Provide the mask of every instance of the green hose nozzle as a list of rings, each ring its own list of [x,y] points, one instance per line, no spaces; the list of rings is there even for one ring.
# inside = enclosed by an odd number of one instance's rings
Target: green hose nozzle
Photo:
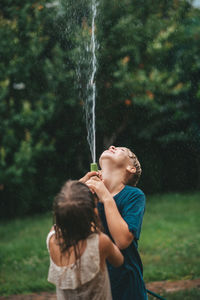
[[[98,168],[97,163],[91,163],[90,166],[90,171],[94,171],[98,172]]]

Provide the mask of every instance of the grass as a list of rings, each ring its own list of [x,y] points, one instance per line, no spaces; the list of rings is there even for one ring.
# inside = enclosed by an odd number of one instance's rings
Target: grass
[[[0,295],[4,295],[25,293],[36,292],[44,290],[54,290],[54,287],[47,282],[47,273],[49,262],[45,241],[48,230],[51,228],[52,223],[50,214],[26,218],[22,220],[18,219],[7,223],[1,223],[0,230],[0,234],[1,238],[0,243]]]
[[[174,293],[170,293],[164,294],[161,296],[168,300],[199,300],[200,298],[200,290],[198,289],[194,289],[190,290],[181,291]],[[148,296],[148,299],[151,300],[156,300],[156,298],[151,296]]]
[[[200,206],[200,193],[193,194],[178,194],[158,195],[147,198],[147,205],[139,247],[144,267],[144,278],[146,282],[152,281],[165,280],[193,279],[200,277],[200,262],[199,258],[200,248],[200,220],[199,216]]]
[[[169,280],[191,279],[200,277],[200,265],[199,261],[200,243],[200,220],[198,216],[200,204],[200,193],[195,193],[191,194],[172,194],[147,197],[147,205],[139,247],[143,262],[144,268],[144,277],[146,282],[152,281]],[[54,287],[47,282],[47,275],[49,263],[49,259],[46,247],[46,236],[52,224],[50,213],[40,216],[29,217],[22,219],[18,219],[8,222],[0,223],[0,295],[5,295],[27,293],[43,291],[54,291]],[[171,300],[178,299],[199,299],[199,290],[194,290],[190,292],[181,292],[167,295],[167,299]]]

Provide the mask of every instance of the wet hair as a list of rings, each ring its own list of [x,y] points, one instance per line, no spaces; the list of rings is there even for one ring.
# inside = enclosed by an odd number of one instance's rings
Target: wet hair
[[[136,155],[128,148],[125,149],[127,149],[129,154],[128,154],[134,167],[136,168],[136,172],[130,176],[129,177],[126,183],[127,185],[136,186],[137,186],[138,183],[142,172],[142,169],[139,161]]]
[[[61,254],[65,253],[69,254],[69,249],[73,247],[75,255],[76,262],[80,256],[80,251],[78,246],[78,242],[86,239],[93,233],[99,233],[101,227],[99,218],[94,210],[96,206],[94,197],[88,187],[83,183],[76,181],[68,180],[64,185],[61,190],[59,194],[55,197],[53,207],[56,241],[60,248]]]

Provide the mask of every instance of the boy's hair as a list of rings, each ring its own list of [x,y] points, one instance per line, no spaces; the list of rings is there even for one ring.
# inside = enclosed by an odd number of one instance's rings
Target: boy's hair
[[[59,246],[62,253],[68,251],[70,247],[74,248],[75,257],[76,261],[80,256],[80,252],[78,246],[79,241],[87,239],[89,235],[95,232],[99,234],[100,223],[99,219],[97,215],[94,210],[96,206],[94,196],[86,185],[78,181],[72,181],[70,180],[65,183],[60,192],[55,198],[53,206],[54,220],[54,225],[56,236],[56,240]]]
[[[136,155],[128,148],[127,149],[129,153],[129,156],[133,165],[136,169],[136,171],[133,175],[129,177],[126,183],[127,184],[132,186],[136,186],[138,184],[142,171],[142,169],[139,161]]]

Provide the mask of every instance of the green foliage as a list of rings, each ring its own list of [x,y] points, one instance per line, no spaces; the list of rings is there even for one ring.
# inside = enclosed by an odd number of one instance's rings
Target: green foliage
[[[156,191],[166,189],[180,189],[197,187],[199,183],[199,161],[200,139],[199,114],[200,108],[198,83],[200,56],[198,50],[200,41],[199,34],[199,19],[200,11],[192,8],[187,1],[167,1],[163,3],[148,0],[144,3],[133,1],[126,1],[122,3],[112,2],[113,10],[108,8],[107,1],[104,1],[104,12],[99,19],[103,28],[99,40],[104,38],[100,55],[100,69],[98,82],[103,80],[97,102],[99,109],[100,119],[110,111],[113,118],[107,118],[104,123],[98,124],[103,133],[103,141],[106,146],[113,143],[125,144],[135,149],[144,166],[143,187],[150,191]],[[187,169],[192,176],[186,179],[181,171],[177,173],[176,169],[180,168],[181,163],[183,170]],[[170,178],[174,171],[177,175]],[[166,179],[171,181],[168,185]],[[149,164],[151,167],[148,171]]]
[[[63,182],[68,178],[77,178],[87,171],[91,160],[86,138],[83,104],[87,97],[87,85],[91,64],[91,49],[87,48],[91,35],[91,0],[69,0],[57,2],[43,0],[36,2],[2,0],[0,6],[0,120],[0,178],[1,216],[8,217],[46,210]],[[143,167],[143,174],[141,185],[146,191],[152,192],[156,191],[194,189],[200,186],[200,129],[199,125],[200,113],[200,86],[198,82],[200,67],[200,40],[199,29],[200,11],[194,8],[186,1],[125,1],[99,1],[96,34],[98,42],[98,72],[96,77],[97,93],[96,121],[97,129],[97,156],[110,144],[126,145],[134,150],[138,155]]]
[[[0,55],[3,59],[1,63],[0,82],[1,89],[0,116],[2,121],[0,127],[0,159],[1,163],[0,182],[2,187],[1,196],[1,215],[12,216],[49,209],[49,197],[54,195],[62,182],[67,169],[71,169],[75,161],[71,162],[76,151],[69,149],[69,141],[80,136],[80,129],[71,130],[80,118],[82,112],[82,108],[73,88],[74,82],[74,74],[73,63],[68,68],[66,60],[68,56],[61,42],[54,32],[56,25],[57,10],[46,5],[51,3],[44,1],[37,3],[28,3],[19,1],[14,5],[4,1],[1,8],[0,23],[0,37],[3,42],[0,46]],[[69,171],[67,176],[71,175]]]

